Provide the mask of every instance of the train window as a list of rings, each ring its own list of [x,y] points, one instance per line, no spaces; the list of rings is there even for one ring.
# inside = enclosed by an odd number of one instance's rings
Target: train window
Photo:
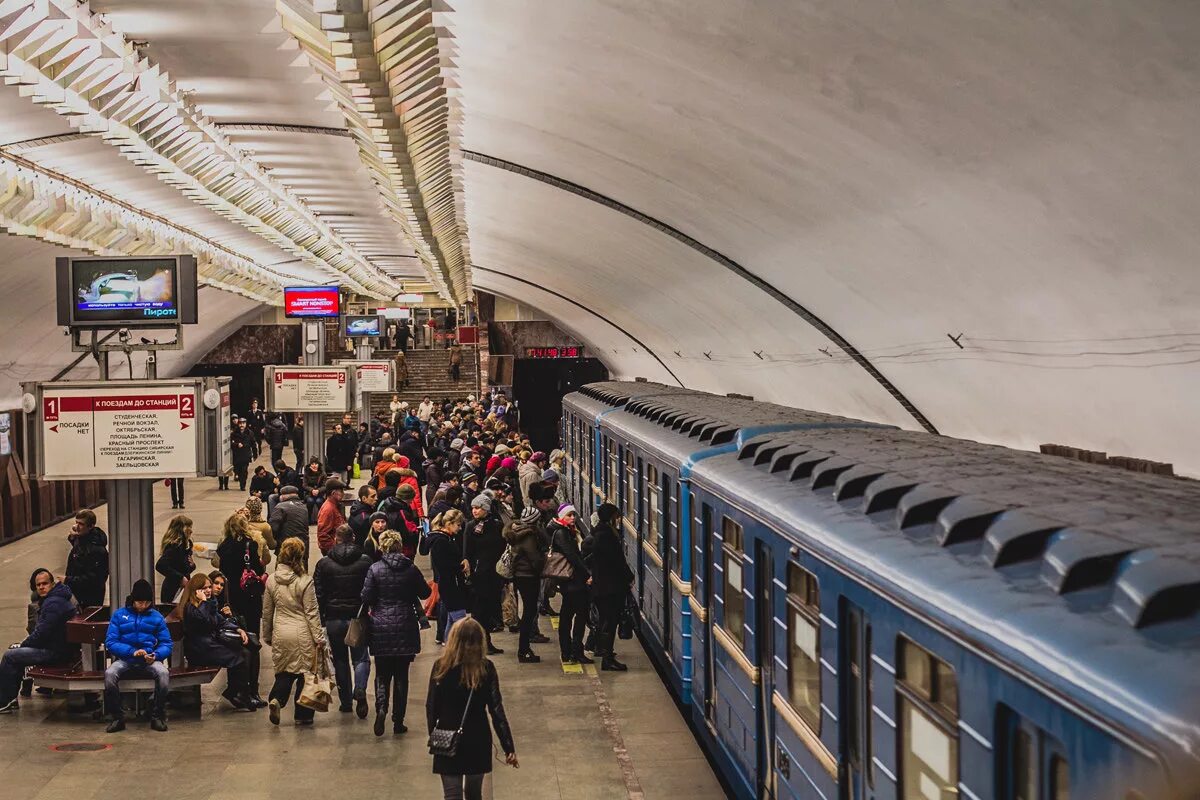
[[[624,514],[628,515],[629,511],[633,506],[634,466],[633,454],[627,449],[624,455],[625,460],[624,483],[624,493],[622,499],[622,510]]]
[[[932,654],[905,638],[899,641],[901,669],[897,686],[901,752],[900,756],[902,795],[903,800],[955,800],[958,796],[957,685],[950,667]]]
[[[616,503],[618,499],[619,476],[619,455],[617,443],[610,440],[608,453],[609,465],[609,474],[607,482],[607,496],[610,503]]]
[[[819,600],[819,590],[817,580],[813,574],[794,564],[788,564],[788,669],[790,702],[804,721],[819,735],[821,718],[821,688]]]
[[[656,466],[647,463],[644,485],[646,496],[645,509],[644,513],[646,540],[651,546],[657,550],[659,546],[659,501],[658,472]]]
[[[1050,761],[1050,787],[1049,800],[1069,800],[1070,796],[1069,781],[1069,765],[1065,758],[1055,754]]]
[[[724,585],[722,598],[724,607],[724,630],[740,644],[744,644],[745,601],[743,590],[743,554],[744,543],[742,526],[727,517],[723,517],[723,555]]]
[[[1034,739],[1025,728],[1018,728],[1013,741],[1012,750],[1012,783],[1013,791],[1012,800],[1038,800],[1037,779],[1037,756]]]

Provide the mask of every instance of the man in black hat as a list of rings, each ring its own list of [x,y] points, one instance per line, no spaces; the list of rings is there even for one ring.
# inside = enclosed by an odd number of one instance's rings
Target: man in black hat
[[[173,649],[173,641],[165,619],[153,606],[154,592],[150,582],[140,578],[134,585],[124,607],[114,612],[110,618],[105,643],[106,652],[116,657],[105,671],[104,686],[105,708],[111,719],[106,732],[115,733],[125,729],[124,712],[120,695],[119,683],[124,676],[151,677],[155,685],[150,725],[154,731],[166,732],[166,703],[169,684],[169,673],[167,662]]]

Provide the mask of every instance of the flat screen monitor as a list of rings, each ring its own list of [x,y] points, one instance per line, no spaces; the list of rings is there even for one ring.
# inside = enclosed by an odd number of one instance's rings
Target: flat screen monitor
[[[375,315],[347,315],[345,319],[345,334],[347,338],[366,337],[380,337],[382,333],[381,327],[382,317]]]
[[[194,256],[180,256],[117,258],[60,258],[56,260],[58,320],[59,325],[85,328],[166,327],[197,323],[198,289],[196,262]]]
[[[340,316],[340,301],[339,286],[320,286],[316,287],[284,287],[285,316],[289,318],[332,318]]]

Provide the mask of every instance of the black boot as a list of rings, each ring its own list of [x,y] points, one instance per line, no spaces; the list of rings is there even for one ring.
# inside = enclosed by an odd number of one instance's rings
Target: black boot
[[[575,660],[581,664],[593,664],[594,660],[590,657],[586,656],[581,646],[575,648]]]
[[[605,671],[627,671],[628,667],[623,663],[618,661],[614,655],[605,655],[602,660],[601,665],[601,669]]]

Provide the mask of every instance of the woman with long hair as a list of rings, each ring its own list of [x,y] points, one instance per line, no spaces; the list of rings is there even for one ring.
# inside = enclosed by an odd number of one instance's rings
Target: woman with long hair
[[[249,642],[248,633],[229,617],[222,614],[211,597],[212,581],[204,573],[196,573],[189,578],[179,603],[171,614],[172,618],[182,621],[184,630],[184,648],[188,665],[192,667],[217,667],[226,669],[228,685],[222,696],[238,709],[252,711],[257,709],[249,693],[248,660],[245,656],[245,647]]]
[[[165,604],[174,602],[183,585],[195,569],[195,565],[192,552],[192,530],[193,522],[188,516],[178,515],[170,520],[162,541],[159,558],[156,564],[156,571],[164,576],[160,591],[160,602]]]
[[[598,612],[597,648],[595,653],[602,658],[602,670],[625,671],[628,667],[617,659],[614,649],[618,622],[635,577],[626,560],[620,536],[621,514],[618,506],[607,502],[600,505],[597,511],[598,524],[592,528],[592,551],[590,564],[592,577],[591,590],[592,600]]]
[[[207,574],[212,584],[210,594],[210,598],[215,604],[219,612],[224,616],[234,618],[233,612],[229,605],[228,597],[226,589],[228,581],[227,577],[218,569],[214,569]]]
[[[505,714],[497,671],[485,654],[485,637],[483,627],[473,619],[466,619],[453,626],[444,652],[434,664],[427,695],[426,714],[429,734],[436,728],[453,730],[462,729],[455,756],[434,756],[433,772],[441,776],[445,800],[481,800],[484,775],[492,771],[492,734],[488,724],[488,713],[506,758],[506,763],[514,767],[519,766],[512,734]]]
[[[431,590],[420,570],[402,553],[403,545],[401,534],[393,530],[386,530],[380,537],[381,559],[373,564],[367,573],[361,596],[362,603],[371,619],[369,644],[370,654],[375,657],[375,693],[376,715],[373,729],[376,736],[383,736],[390,699],[394,698],[391,708],[394,734],[407,732],[405,721],[409,683],[409,667],[421,648],[418,603],[431,594]]]
[[[257,541],[252,535],[248,522],[248,512],[234,513],[228,517],[223,527],[223,537],[217,549],[218,565],[230,578],[226,586],[231,610],[240,618],[245,631],[258,635],[261,631],[264,587],[266,576]],[[267,704],[259,695],[259,673],[260,651],[252,648],[249,655],[249,674],[250,696],[257,707],[263,707]]]
[[[281,708],[286,705],[293,688],[298,701],[304,685],[304,674],[312,671],[318,659],[324,659],[325,636],[320,620],[313,581],[307,573],[307,557],[303,541],[291,536],[280,545],[277,568],[268,582],[265,597],[263,623],[263,641],[272,647],[275,681],[269,696],[269,716],[272,724],[279,725]],[[302,706],[297,702],[294,716],[298,725],[312,725],[315,711]]]

